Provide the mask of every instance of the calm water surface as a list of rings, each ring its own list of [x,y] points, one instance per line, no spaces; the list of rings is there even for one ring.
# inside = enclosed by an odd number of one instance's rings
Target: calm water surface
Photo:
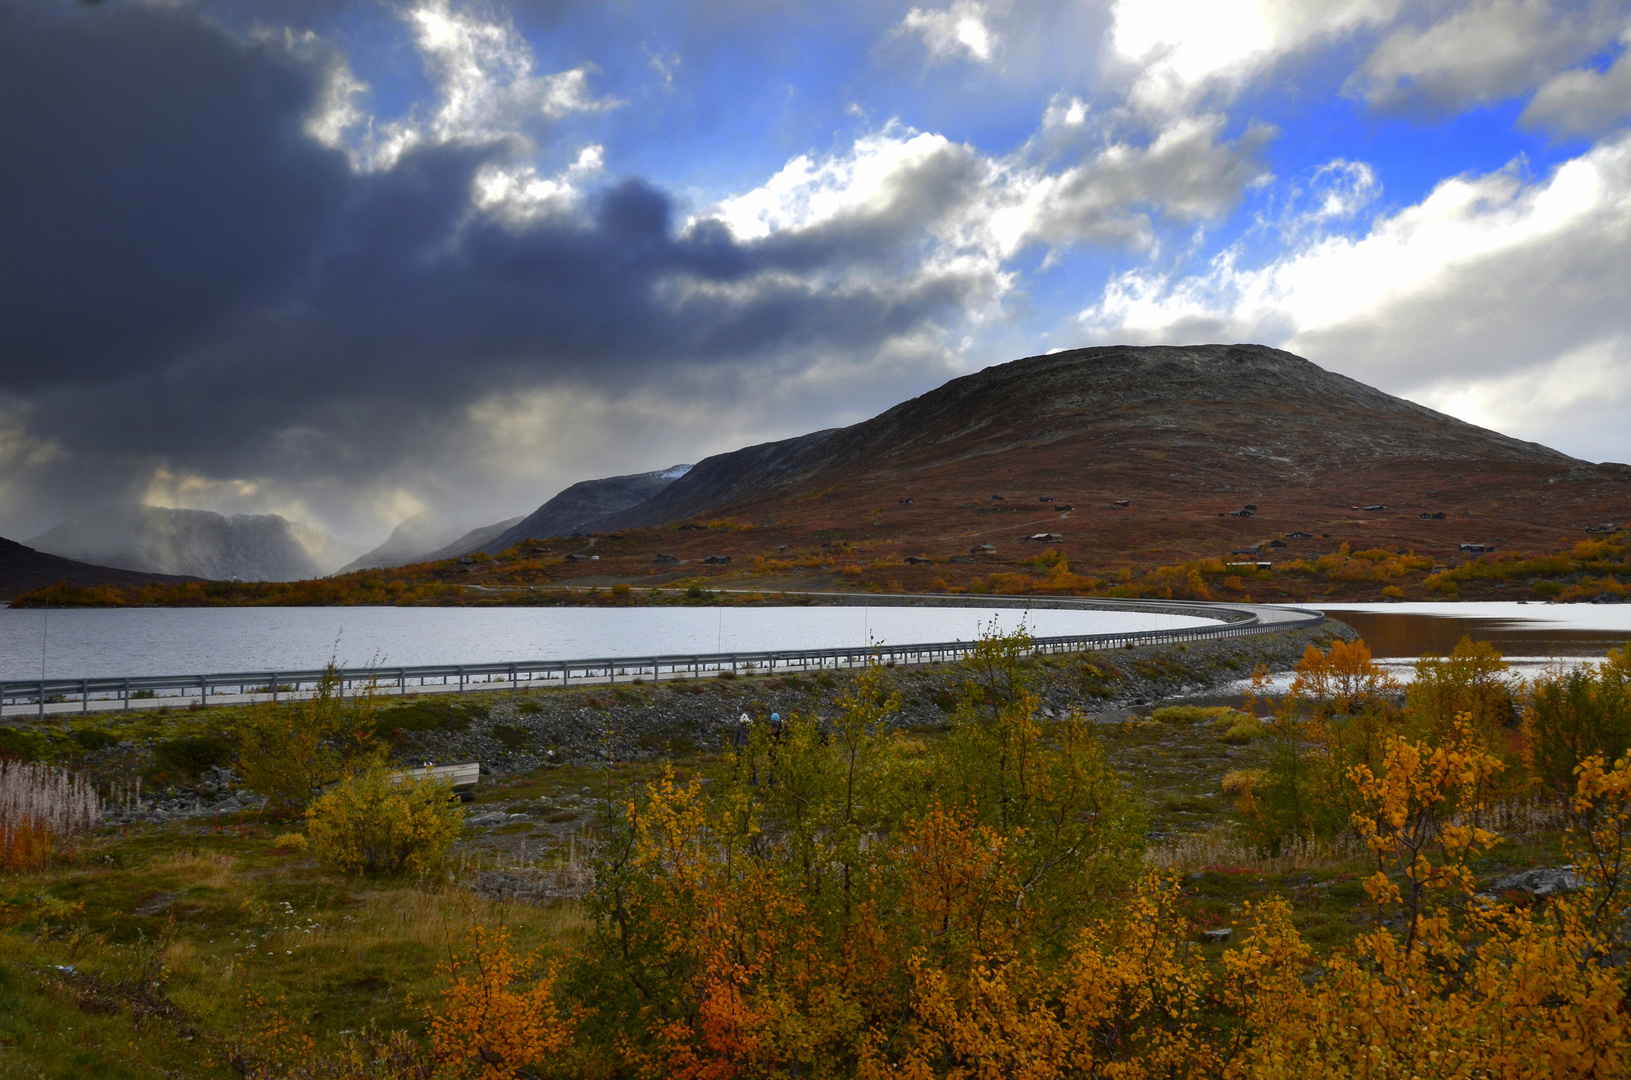
[[[921,607],[666,608],[412,608],[374,607],[82,609],[50,612],[0,608],[0,679],[40,678],[43,655],[46,678],[111,677],[311,669],[334,659],[343,666],[452,664],[853,646],[971,640],[993,624],[1006,631],[1023,625],[1036,636],[1103,633],[1210,625],[1211,619],[1132,612]]]
[[[1631,605],[1557,604],[1506,602],[1471,602],[1463,603],[1417,603],[1309,605],[1351,625],[1363,637],[1375,657],[1403,681],[1414,675],[1414,662],[1423,655],[1447,655],[1463,636],[1491,642],[1501,651],[1516,675],[1530,678],[1549,667],[1602,659],[1608,650],[1631,643]],[[1276,681],[1282,688],[1290,682],[1289,674]]]

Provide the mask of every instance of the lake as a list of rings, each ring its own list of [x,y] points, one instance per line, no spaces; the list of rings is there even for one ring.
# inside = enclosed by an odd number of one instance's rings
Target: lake
[[[1559,604],[1511,602],[1461,602],[1453,603],[1303,604],[1349,624],[1363,637],[1375,657],[1401,680],[1408,681],[1414,674],[1414,663],[1421,655],[1447,655],[1464,635],[1491,642],[1502,652],[1516,674],[1529,678],[1555,664],[1569,665],[1603,658],[1607,651],[1631,643],[1631,605]],[[1289,674],[1275,681],[1282,691],[1290,682]]]
[[[149,676],[322,668],[331,658],[342,666],[460,664],[806,648],[827,648],[972,640],[992,626],[1009,631],[1023,626],[1036,636],[1109,633],[1214,625],[1214,620],[1184,615],[1040,608],[814,606],[810,607],[410,608],[409,607],[159,608],[42,610],[0,608],[0,679],[39,678],[43,653],[45,678]]]

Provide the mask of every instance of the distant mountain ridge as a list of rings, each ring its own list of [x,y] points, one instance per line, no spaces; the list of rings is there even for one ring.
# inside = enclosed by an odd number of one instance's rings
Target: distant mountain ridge
[[[828,488],[849,490],[883,484],[909,495],[913,479],[959,475],[980,488],[1011,483],[1058,484],[1068,469],[1077,488],[1086,473],[1108,478],[1154,465],[1170,478],[1199,480],[1227,468],[1204,486],[1224,491],[1266,469],[1286,482],[1305,483],[1345,462],[1376,470],[1397,462],[1450,468],[1455,462],[1559,467],[1579,463],[1567,454],[1477,427],[1327,370],[1294,354],[1258,345],[1116,346],[1071,350],[1020,359],[964,376],[855,425],[754,446],[704,459],[655,498],[595,522],[600,531],[668,524],[704,514],[765,513],[766,504]],[[1113,489],[1135,495],[1154,478]]]
[[[377,568],[391,568],[465,554],[508,527],[520,521],[519,517],[494,525],[474,526],[470,523],[449,520],[432,511],[426,511],[405,520],[397,525],[385,542],[335,571],[336,575]],[[448,555],[436,554],[444,548],[456,549]]]
[[[693,466],[681,464],[666,469],[579,482],[563,490],[532,513],[486,541],[458,554],[479,550],[495,554],[527,539],[563,536],[600,529],[607,517],[648,503],[690,472]]]
[[[323,531],[287,521],[279,515],[221,515],[214,512],[127,504],[102,508],[63,523],[28,541],[28,546],[67,559],[137,572],[222,580],[292,581],[323,576],[357,553],[354,547],[342,544]]]
[[[49,554],[8,539],[0,538],[0,603],[8,602],[21,594],[62,582],[74,588],[88,588],[105,585],[128,589],[138,589],[146,585],[183,583],[193,578],[143,573],[80,562]]]

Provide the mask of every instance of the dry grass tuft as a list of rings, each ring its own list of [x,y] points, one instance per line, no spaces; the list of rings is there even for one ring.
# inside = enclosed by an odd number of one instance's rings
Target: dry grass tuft
[[[102,823],[103,805],[92,785],[64,769],[40,764],[0,762],[0,870],[15,871],[44,865],[66,839],[91,831]]]

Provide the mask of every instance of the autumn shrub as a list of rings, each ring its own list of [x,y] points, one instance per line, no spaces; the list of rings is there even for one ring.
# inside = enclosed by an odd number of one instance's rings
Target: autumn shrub
[[[11,872],[47,865],[69,839],[88,832],[102,824],[102,801],[94,789],[82,778],[63,769],[41,764],[0,761],[0,871]]]
[[[1544,673],[1533,681],[1522,721],[1523,759],[1535,782],[1562,798],[1574,793],[1576,769],[1594,755],[1613,762],[1631,750],[1631,643],[1622,649],[1609,651],[1608,658],[1600,664]]]
[[[398,777],[379,764],[343,780],[306,811],[307,830],[313,852],[327,864],[343,872],[369,874],[426,873],[440,862],[464,823],[464,808],[446,782]]]
[[[1111,769],[1086,723],[1077,719],[1041,725],[1024,637],[983,641],[965,665],[947,737],[931,745],[905,736],[888,722],[900,705],[884,671],[872,669],[856,682],[831,720],[793,714],[778,737],[757,726],[711,786],[666,776],[624,807],[620,829],[603,848],[589,905],[600,928],[570,982],[586,1008],[581,1039],[634,1074],[701,1077],[807,1069],[814,1075],[852,1075],[875,1062],[908,1060],[915,997],[944,979],[960,985],[979,970],[979,957],[1021,950],[1063,956],[1078,930],[1135,876],[1143,828],[1133,795]]]
[[[1261,721],[1254,717],[1242,716],[1227,727],[1219,736],[1220,741],[1233,745],[1244,745],[1264,736],[1268,731]]]
[[[376,702],[370,691],[342,698],[338,677],[332,664],[312,696],[304,701],[282,705],[264,704],[256,707],[237,729],[238,751],[236,769],[245,787],[268,798],[268,810],[277,815],[305,809],[326,784],[333,783],[379,759],[382,751],[375,735]]]
[[[1351,865],[1360,850],[1370,859],[1371,924],[1351,943],[1314,949],[1283,898],[1245,904],[1226,949],[1199,946],[1180,874],[1257,858],[1224,829],[1178,838],[1149,853],[1155,873],[1141,869],[1141,824],[1124,787],[1081,724],[1038,722],[1021,641],[985,642],[964,669],[947,739],[931,742],[903,735],[890,722],[900,701],[884,672],[868,671],[829,718],[794,715],[776,736],[760,725],[705,781],[667,772],[624,800],[596,855],[589,941],[554,962],[517,955],[502,931],[479,930],[442,969],[447,988],[429,1007],[429,1043],[372,1033],[332,1054],[283,1055],[296,1064],[253,1077],[611,1077],[728,1080],[780,1077],[938,1080],[1201,1077],[1225,1080],[1618,1077],[1631,1073],[1623,955],[1626,842],[1631,833],[1631,755],[1585,758],[1574,775],[1565,848],[1581,879],[1576,892],[1515,905],[1478,898],[1473,860],[1498,847],[1488,796],[1504,768],[1470,709],[1444,727],[1394,711],[1374,731],[1374,755],[1350,761],[1336,726],[1355,718],[1306,703],[1277,710],[1264,726],[1305,732],[1304,759],[1332,789],[1307,788],[1348,809],[1342,843],[1291,838],[1275,867]],[[1225,792],[1248,802],[1273,777],[1240,769],[1224,779]]]

